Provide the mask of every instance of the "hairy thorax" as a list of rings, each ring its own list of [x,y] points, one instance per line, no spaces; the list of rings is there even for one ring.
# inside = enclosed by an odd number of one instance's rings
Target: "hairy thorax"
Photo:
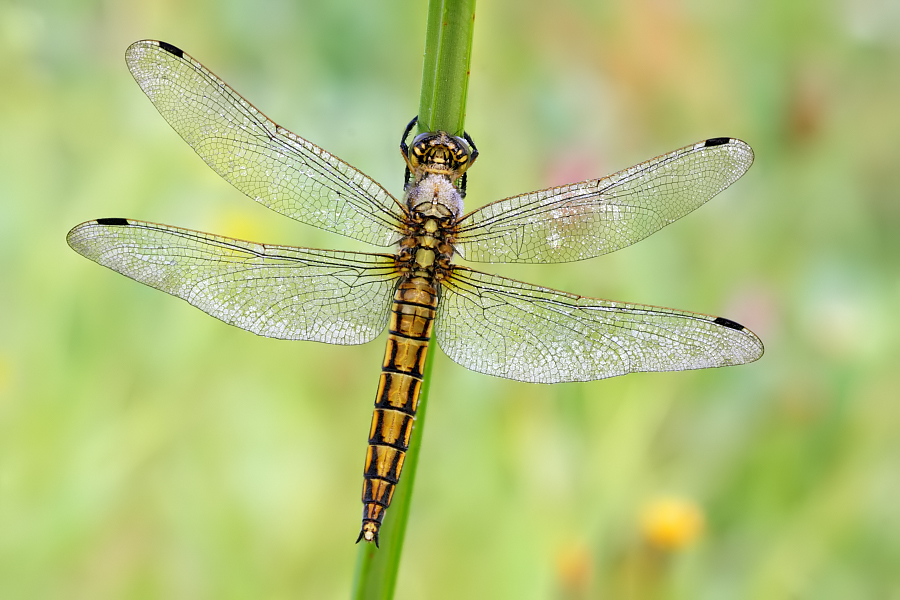
[[[400,242],[400,251],[397,259],[401,264],[401,268],[408,277],[424,277],[438,281],[442,280],[448,271],[454,251],[453,247],[455,227],[463,209],[463,202],[460,192],[447,176],[431,173],[410,183],[406,193],[406,202],[409,218],[404,236]]]

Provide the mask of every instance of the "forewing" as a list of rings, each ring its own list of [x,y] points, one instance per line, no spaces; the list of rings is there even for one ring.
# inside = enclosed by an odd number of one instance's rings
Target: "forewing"
[[[753,163],[753,151],[744,141],[731,138],[716,138],[699,142],[598,180],[592,180],[534,192],[501,200],[478,209],[461,218],[455,248],[466,260],[480,262],[531,263],[538,262],[567,262],[595,257],[633,244],[694,210],[738,179]]]
[[[763,353],[763,344],[751,331],[728,319],[656,307],[621,303],[578,296],[460,267],[454,267],[450,276],[442,282],[436,325],[436,337],[443,351],[455,362],[477,372],[531,383],[550,383],[595,380],[633,372],[674,371],[741,364],[757,360]]]
[[[313,226],[381,246],[389,246],[397,241],[400,223],[395,212],[396,200],[376,182],[336,157],[274,123],[202,65],[180,49],[163,42],[146,40],[133,43],[126,52],[126,62],[135,79],[165,119],[213,170],[252,199],[280,213]]]
[[[375,338],[384,328],[397,276],[392,255],[329,251],[259,244],[146,222],[121,219],[100,219],[81,224],[70,231],[66,240],[73,249],[87,258],[147,285],[181,298],[222,321],[263,336],[284,339],[317,341],[335,344],[362,344]]]

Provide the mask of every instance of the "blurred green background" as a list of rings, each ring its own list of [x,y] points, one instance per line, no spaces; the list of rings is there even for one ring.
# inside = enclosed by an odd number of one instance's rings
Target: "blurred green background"
[[[586,384],[526,385],[472,373],[438,355],[397,598],[900,598],[900,319],[900,7],[892,0],[765,2],[564,0],[556,3],[493,0],[478,6],[466,126],[483,152],[469,179],[469,207],[545,186],[599,176],[707,137],[740,136],[756,149],[756,163],[744,178],[700,210],[636,246],[585,263],[514,268],[497,264],[495,272],[577,293],[724,315],[750,326],[766,342],[766,355],[754,365],[708,371],[637,375]],[[397,138],[418,105],[426,2],[397,0],[129,2],[3,0],[0,17],[0,598],[347,598],[355,564],[363,455],[384,340],[351,348],[269,340],[226,326],[189,306],[89,262],[68,249],[64,235],[74,224],[97,217],[126,216],[273,243],[357,249],[363,246],[291,221],[248,200],[217,177],[165,123],[132,79],[122,60],[126,46],[139,38],[162,39],[186,49],[276,121],[352,163],[399,195],[403,173]],[[642,525],[647,505],[672,497],[701,515],[705,528],[673,549],[656,548]]]

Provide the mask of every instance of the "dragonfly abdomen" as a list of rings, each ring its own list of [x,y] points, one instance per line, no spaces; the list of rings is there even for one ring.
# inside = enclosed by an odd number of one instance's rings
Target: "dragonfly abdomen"
[[[423,372],[437,304],[437,291],[429,279],[424,277],[414,277],[401,283],[396,290],[389,320],[389,333],[375,402],[364,471],[365,478],[362,499],[364,505],[362,528],[358,539],[378,543],[378,532],[398,481],[412,432],[423,376]]]

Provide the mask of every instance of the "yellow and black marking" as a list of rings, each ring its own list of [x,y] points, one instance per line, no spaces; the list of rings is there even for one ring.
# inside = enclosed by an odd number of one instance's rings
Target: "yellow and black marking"
[[[413,171],[418,171],[436,173],[447,175],[464,173],[468,166],[470,152],[467,145],[459,138],[440,131],[438,132],[421,134],[415,138],[408,154],[409,163]]]
[[[396,290],[390,316],[389,333],[375,403],[364,470],[365,478],[362,497],[364,505],[362,526],[357,542],[361,540],[378,543],[378,532],[400,476],[406,452],[410,443],[438,297],[436,289],[429,279],[424,277],[413,277],[401,283]]]
[[[470,137],[464,132],[463,138],[440,131],[421,133],[414,138],[411,147],[406,145],[407,137],[418,120],[418,116],[413,118],[407,126],[401,139],[400,149],[407,166],[404,185],[408,185],[411,174],[415,174],[417,181],[428,174],[435,174],[446,176],[451,182],[456,182],[462,178],[478,157],[478,151]],[[464,188],[459,191],[465,195]]]

